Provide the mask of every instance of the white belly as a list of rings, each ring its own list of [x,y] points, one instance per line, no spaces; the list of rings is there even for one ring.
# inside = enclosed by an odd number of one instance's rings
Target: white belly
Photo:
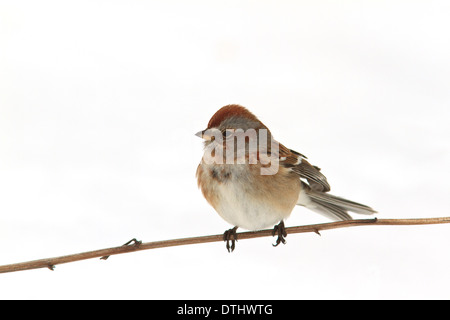
[[[234,226],[249,230],[259,230],[273,226],[289,216],[290,212],[282,211],[278,208],[271,206],[266,202],[258,201],[253,198],[239,183],[233,183],[218,183],[216,187],[220,200],[216,208],[217,211],[222,218]]]

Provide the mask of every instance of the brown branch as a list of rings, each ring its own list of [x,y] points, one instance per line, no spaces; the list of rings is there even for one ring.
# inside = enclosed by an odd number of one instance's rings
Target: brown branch
[[[151,249],[194,244],[223,241],[223,234],[215,235],[176,239],[143,243],[134,239],[121,246],[80,253],[57,257],[12,264],[0,266],[0,273],[4,273],[41,268],[48,268],[52,271],[56,265],[87,259],[96,258],[106,259],[111,255]],[[439,217],[437,218],[399,219],[361,219],[309,225],[291,227],[285,228],[288,234],[312,232],[319,233],[319,231],[340,228],[356,226],[391,225],[414,225],[437,224],[450,223],[450,217]],[[261,230],[255,231],[238,233],[238,240],[262,237],[272,236],[272,230]]]

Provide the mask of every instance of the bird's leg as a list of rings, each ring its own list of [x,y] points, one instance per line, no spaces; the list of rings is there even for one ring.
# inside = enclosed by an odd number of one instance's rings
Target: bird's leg
[[[275,244],[273,244],[274,247],[278,246],[281,243],[285,244],[286,242],[285,238],[287,235],[287,233],[285,229],[284,221],[283,220],[277,225],[275,225],[274,230],[273,228],[272,234],[274,237],[277,233],[278,236]]]
[[[229,252],[233,252],[235,248],[235,243],[237,240],[237,235],[236,231],[238,227],[236,226],[233,228],[229,229],[224,232],[223,239],[226,243],[226,248],[228,251]],[[230,246],[230,242],[231,240],[231,244]]]

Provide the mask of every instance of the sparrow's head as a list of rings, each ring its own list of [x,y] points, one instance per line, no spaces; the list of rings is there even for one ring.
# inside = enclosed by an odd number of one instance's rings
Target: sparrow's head
[[[216,112],[209,121],[206,129],[195,134],[208,142],[214,139],[215,133],[219,133],[226,139],[231,133],[239,129],[245,131],[252,129],[256,130],[265,129],[270,133],[267,128],[257,117],[244,107],[236,104],[231,104],[223,107]]]

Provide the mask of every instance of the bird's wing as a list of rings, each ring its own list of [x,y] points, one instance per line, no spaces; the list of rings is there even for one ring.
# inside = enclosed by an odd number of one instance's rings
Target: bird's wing
[[[280,144],[279,147],[279,151],[280,165],[289,168],[301,178],[305,179],[308,183],[312,190],[317,191],[326,192],[330,191],[330,186],[327,181],[326,177],[320,172],[320,168],[316,166],[312,165],[307,161],[305,156]]]

